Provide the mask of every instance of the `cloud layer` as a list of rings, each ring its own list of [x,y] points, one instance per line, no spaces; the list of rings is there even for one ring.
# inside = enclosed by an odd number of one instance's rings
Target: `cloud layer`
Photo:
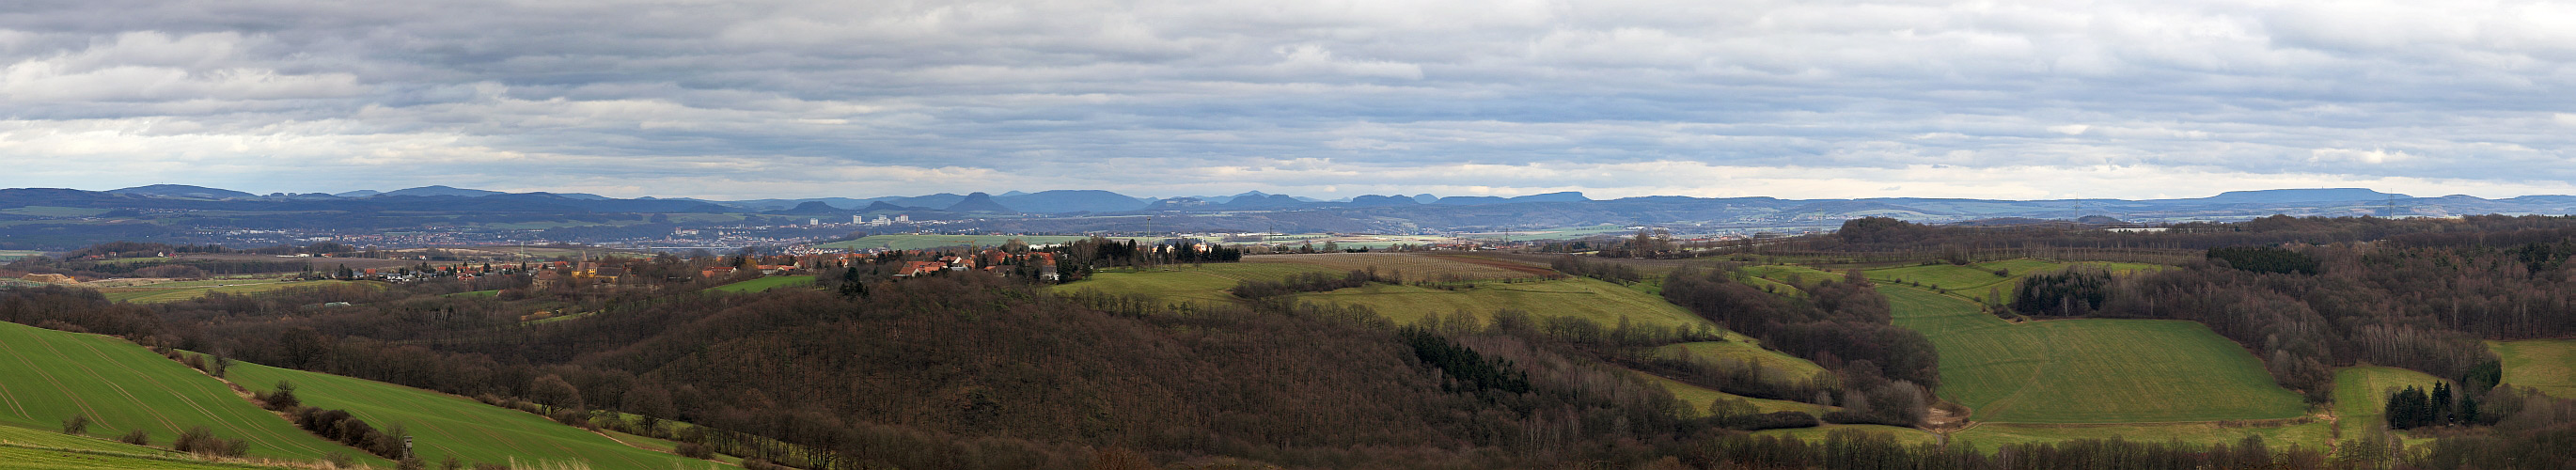
[[[1518,194],[1577,189],[1601,197],[1661,194],[1792,197],[2189,198],[2243,188],[2358,186],[2423,195],[2575,193],[2576,5],[2541,2],[1622,2],[1618,1],[1226,2],[1196,1],[912,2],[498,1],[174,2],[51,1],[0,14],[0,136],[1,186],[102,189],[162,182],[293,193],[443,184],[497,189],[720,198],[809,197],[1093,187],[1151,196],[1268,191],[1330,198],[1372,193]]]

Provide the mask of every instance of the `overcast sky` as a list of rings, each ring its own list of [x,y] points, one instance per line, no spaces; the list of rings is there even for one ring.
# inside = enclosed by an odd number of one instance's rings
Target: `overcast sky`
[[[2083,2],[1163,1],[941,2],[51,0],[17,1],[0,19],[0,187],[114,188],[163,182],[268,193],[385,190],[435,184],[502,190],[746,199],[1095,188],[1151,197],[1262,191],[1332,199],[1362,194],[1514,195],[1573,190],[1599,198],[1650,195],[1828,198],[1895,196],[2023,199],[2200,197],[2242,188],[2361,187],[2426,196],[2576,194],[2576,5],[2562,2],[2194,1]]]

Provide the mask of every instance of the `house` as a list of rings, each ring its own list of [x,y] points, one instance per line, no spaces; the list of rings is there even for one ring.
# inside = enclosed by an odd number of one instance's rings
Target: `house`
[[[724,276],[731,276],[737,272],[737,268],[728,266],[724,267],[714,267],[703,269],[701,273],[703,278],[714,278]]]
[[[893,275],[897,277],[912,277],[929,274],[948,268],[946,263],[931,261],[911,261],[906,263]]]

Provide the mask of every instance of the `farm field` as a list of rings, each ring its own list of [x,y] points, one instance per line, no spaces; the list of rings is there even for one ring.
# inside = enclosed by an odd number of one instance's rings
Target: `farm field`
[[[1998,303],[2009,300],[2019,287],[2021,279],[2033,274],[2058,271],[2071,267],[2083,267],[2120,273],[2163,268],[2157,265],[2134,263],[2088,262],[2063,263],[2023,258],[1963,265],[1944,264],[1882,268],[1865,270],[1864,274],[1875,281],[1894,283],[1918,283],[1925,288],[1938,288],[1986,303]],[[1998,276],[1993,273],[1998,269],[2005,270],[2006,276]]]
[[[242,464],[216,463],[175,457],[151,457],[109,452],[29,448],[0,444],[0,468],[27,470],[149,469],[154,470],[210,470],[283,469],[287,468]]]
[[[6,444],[40,448],[109,452],[162,456],[175,456],[181,454],[163,449],[127,444],[111,440],[102,436],[76,436],[58,433],[59,428],[50,430],[25,428],[0,424],[0,444]],[[167,445],[166,441],[154,443]]]
[[[1162,299],[1208,303],[1229,303],[1241,300],[1226,292],[1244,280],[1278,280],[1294,274],[1313,272],[1337,274],[1343,272],[1297,263],[1256,263],[1245,262],[1163,266],[1150,269],[1121,269],[1098,272],[1081,281],[1053,286],[1057,293],[1070,293],[1088,290],[1117,295],[1138,295]]]
[[[1377,284],[1328,292],[1297,294],[1291,297],[1301,300],[1368,306],[1398,324],[1413,323],[1429,315],[1464,311],[1489,320],[1493,312],[1504,309],[1521,310],[1540,317],[1570,316],[1590,319],[1607,327],[1614,326],[1623,318],[1636,324],[1672,327],[1716,327],[1714,323],[1654,296],[1616,284],[1588,278],[1567,278],[1555,280],[1519,282],[1488,282],[1460,290],[1434,289],[1414,286]],[[1729,340],[1745,340],[1739,334]]]
[[[1690,357],[1722,364],[1749,362],[1763,369],[1770,378],[1785,380],[1805,380],[1827,370],[1808,360],[1761,348],[1755,341],[1748,341],[1697,342],[1674,344],[1658,348],[1663,354]]]
[[[1829,433],[1847,430],[1888,435],[1894,437],[1898,443],[1910,446],[1940,442],[1938,436],[1923,430],[1912,428],[1880,425],[1826,424],[1818,427],[1762,430],[1751,433],[1757,436],[1775,436],[1799,439],[1809,441],[1823,441]]]
[[[2045,423],[2115,423],[2282,419],[2304,415],[2305,407],[2295,393],[2275,385],[2258,360],[2238,346],[2194,322],[2163,320],[2072,319],[2012,324],[1985,314],[1970,301],[1902,285],[1879,285],[1879,291],[1891,300],[1897,325],[1925,333],[1941,356],[1939,396],[1972,408],[1972,420],[1990,422]]]
[[[254,390],[272,392],[280,380],[295,384],[298,398],[308,406],[345,410],[380,429],[402,424],[416,437],[415,452],[432,463],[450,456],[466,461],[485,463],[504,463],[515,457],[520,461],[584,461],[592,468],[629,468],[652,469],[716,467],[713,463],[627,446],[604,436],[554,422],[533,414],[487,405],[470,399],[380,382],[237,362],[228,375],[236,383]]]
[[[0,250],[0,262],[13,261],[18,259],[37,256],[44,252],[29,250]]]
[[[1726,393],[1641,372],[1637,373],[1664,388],[1693,410],[1686,415],[1695,416],[1704,416],[1711,403],[1719,399],[1740,399],[1751,403],[1759,412],[1766,413],[1782,411],[1794,411],[1820,415],[1833,409],[1829,407],[1793,401],[1755,398]]]
[[[197,284],[192,286],[164,287],[160,284],[138,287],[100,289],[109,301],[140,303],[162,303],[192,300],[214,292],[221,292],[229,294],[251,294],[273,292],[297,288],[344,284],[358,284],[381,287],[382,284],[371,281],[317,280],[311,281],[248,280],[244,281],[194,281],[172,284]]]
[[[2563,398],[2576,398],[2576,340],[2565,339],[2488,342],[2489,347],[2500,355],[2503,371],[2503,383],[2534,388],[2545,394]]]
[[[1552,277],[1560,275],[1544,266],[1533,266],[1506,260],[1462,254],[1360,253],[1328,253],[1322,254],[1268,255],[1246,256],[1243,263],[1286,263],[1306,265],[1337,272],[1375,268],[1379,273],[1388,275],[1400,273],[1406,281],[1420,280],[1443,281],[1544,277]]]
[[[2346,428],[2357,430],[2360,423],[2384,423],[2383,415],[2389,391],[2407,386],[2414,386],[2430,390],[2434,383],[2445,381],[2421,372],[2389,367],[2362,366],[2338,368],[2335,372],[2335,387],[2334,399],[2336,415],[2339,420],[2357,424]]]
[[[2294,446],[2315,450],[2327,450],[2333,441],[2332,423],[2319,421],[2310,423],[2267,426],[2226,426],[2216,422],[2146,423],[2103,425],[1980,423],[1952,434],[1952,441],[1970,444],[1980,451],[1991,452],[2005,444],[2066,441],[2080,439],[2110,439],[2115,437],[2132,442],[2179,442],[2202,445],[2225,443],[2233,445],[2248,435],[2261,436],[2266,445],[2276,449]]]
[[[207,426],[220,438],[247,440],[252,457],[315,461],[335,452],[357,456],[364,453],[311,435],[239,397],[219,381],[135,345],[108,337],[46,330],[12,323],[0,323],[0,424],[51,430],[76,413],[91,416],[90,435],[117,436],[138,428],[148,431],[152,442],[170,442],[184,427]],[[381,466],[391,462],[365,455],[359,461]]]
[[[815,277],[810,275],[803,276],[771,276],[731,283],[707,289],[711,291],[730,293],[747,293],[760,292],[785,287],[810,285],[815,283]]]

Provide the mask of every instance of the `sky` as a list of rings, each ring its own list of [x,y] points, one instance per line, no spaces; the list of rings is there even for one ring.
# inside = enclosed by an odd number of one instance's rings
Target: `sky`
[[[0,187],[107,189],[169,182],[271,194],[433,186],[732,200],[1102,188],[1138,196],[1224,195],[1254,190],[1330,199],[1366,194],[1516,195],[1579,190],[1591,196],[1951,197],[2009,199],[2202,197],[2232,190],[2354,186],[2422,196],[2576,194],[2576,2],[2217,1],[1849,2],[1825,1],[860,1],[856,2],[228,0],[224,1],[20,0],[0,18]]]

